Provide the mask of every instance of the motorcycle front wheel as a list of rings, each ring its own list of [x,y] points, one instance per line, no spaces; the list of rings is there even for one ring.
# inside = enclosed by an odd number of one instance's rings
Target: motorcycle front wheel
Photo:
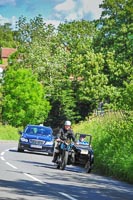
[[[67,164],[68,160],[68,151],[63,150],[62,155],[61,153],[61,158],[60,169],[63,170],[64,170]]]

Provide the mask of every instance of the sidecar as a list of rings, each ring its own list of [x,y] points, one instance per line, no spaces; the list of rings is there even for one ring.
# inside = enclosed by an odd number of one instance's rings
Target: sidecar
[[[75,151],[74,149],[75,154],[74,165],[78,165],[84,167],[87,173],[90,173],[93,167],[94,161],[94,153],[92,147],[91,148],[92,135],[88,134],[76,133],[76,139],[77,141],[75,147]]]

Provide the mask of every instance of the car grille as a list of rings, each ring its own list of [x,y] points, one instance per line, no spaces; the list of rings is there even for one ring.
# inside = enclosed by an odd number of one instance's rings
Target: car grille
[[[33,139],[31,139],[28,141],[32,144],[37,145],[42,145],[46,142],[45,141]]]

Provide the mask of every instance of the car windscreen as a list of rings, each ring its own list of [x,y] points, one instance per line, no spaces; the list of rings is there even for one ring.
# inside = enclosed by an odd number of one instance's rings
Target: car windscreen
[[[44,127],[39,126],[41,127],[27,127],[26,131],[25,131],[27,134],[34,135],[50,136],[52,135],[51,131],[52,130]]]

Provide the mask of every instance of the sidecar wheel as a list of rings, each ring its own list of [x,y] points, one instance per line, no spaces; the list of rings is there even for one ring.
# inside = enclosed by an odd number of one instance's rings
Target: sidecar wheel
[[[57,167],[55,168],[60,169],[60,164],[57,164]]]
[[[90,161],[88,161],[85,166],[85,169],[86,173],[90,173],[91,172],[91,168]]]

